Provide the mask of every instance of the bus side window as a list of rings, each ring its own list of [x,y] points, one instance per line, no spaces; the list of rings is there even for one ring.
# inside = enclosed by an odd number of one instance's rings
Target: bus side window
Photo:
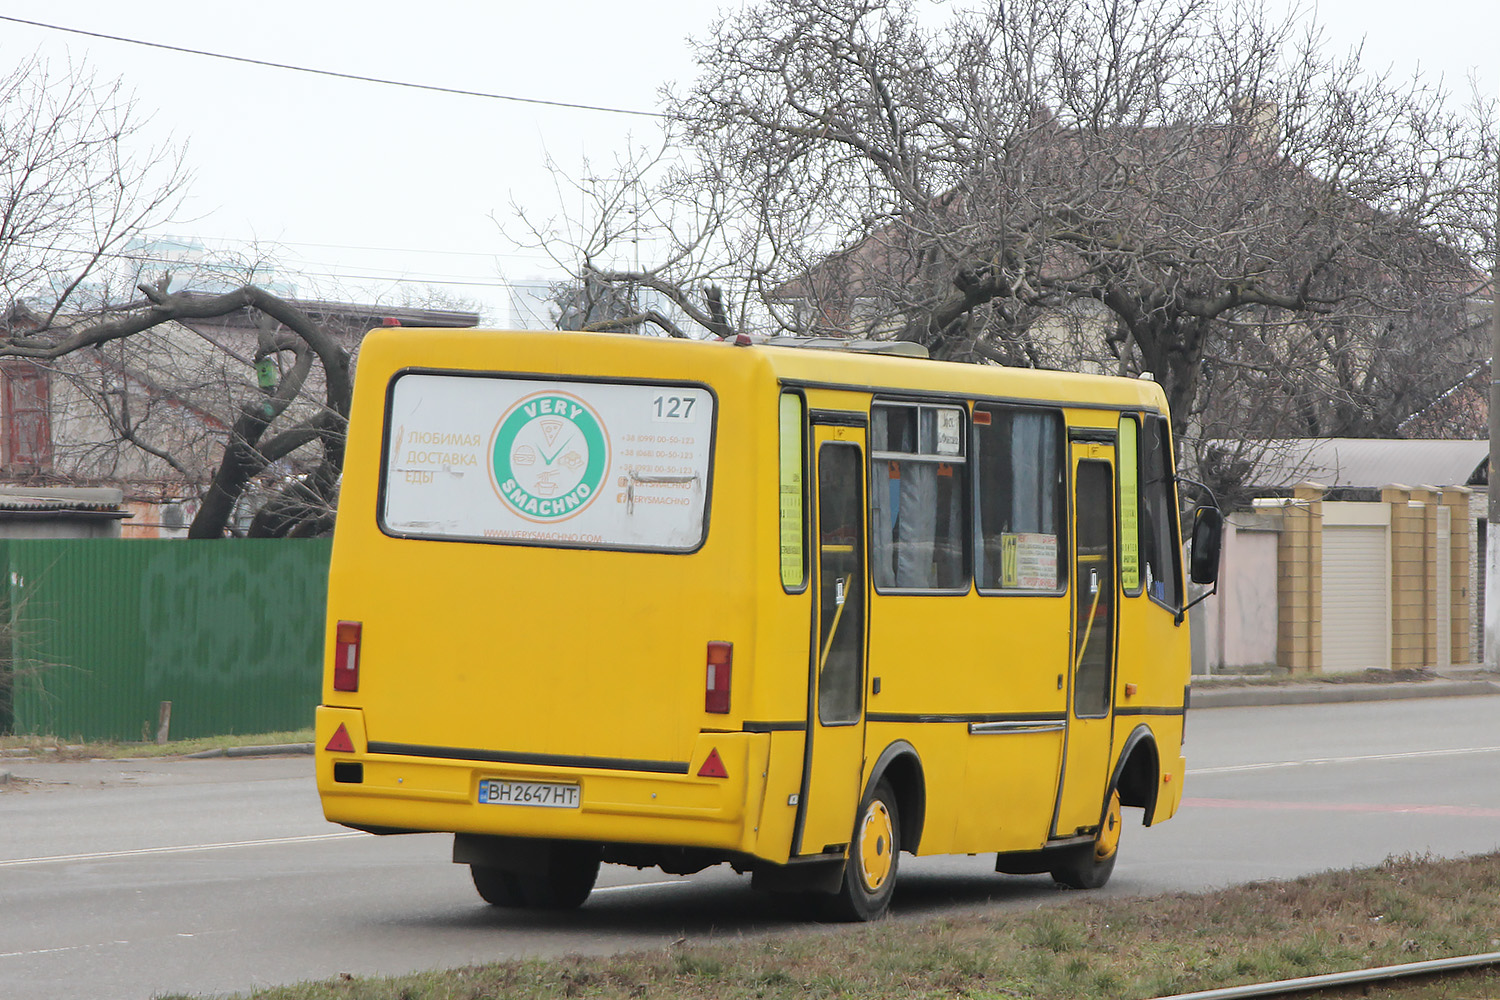
[[[1176,508],[1173,501],[1174,465],[1172,461],[1170,425],[1164,417],[1149,416],[1144,420],[1140,441],[1140,551],[1146,592],[1154,599],[1174,609],[1182,606],[1180,554]]]
[[[805,419],[805,405],[802,395],[792,392],[783,392],[779,400],[778,433],[780,552],[780,569],[783,588],[789,592],[800,592],[806,587],[806,568]]]
[[[1145,590],[1142,572],[1141,550],[1149,534],[1148,524],[1142,521],[1140,496],[1141,460],[1139,417],[1133,414],[1121,415],[1118,424],[1116,474],[1118,494],[1117,512],[1119,520],[1118,551],[1120,586],[1126,596],[1140,596]]]
[[[965,502],[967,461],[964,454],[962,409],[958,407],[905,404],[877,404],[872,407],[871,474],[871,557],[873,581],[879,589],[968,590],[968,580]]]
[[[981,590],[1028,590],[1058,592],[1065,586],[1067,562],[1063,555],[1065,498],[1061,415],[1056,412],[980,407],[975,410],[973,460],[976,467],[978,551],[976,561],[976,579]]]

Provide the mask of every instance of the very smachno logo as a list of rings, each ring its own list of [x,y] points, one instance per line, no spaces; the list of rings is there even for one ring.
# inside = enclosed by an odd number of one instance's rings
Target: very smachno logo
[[[583,511],[598,495],[606,479],[610,461],[608,437],[599,415],[584,401],[568,393],[549,391],[526,396],[514,404],[497,422],[490,449],[493,483],[501,500],[518,515],[529,520],[546,523],[563,521]]]

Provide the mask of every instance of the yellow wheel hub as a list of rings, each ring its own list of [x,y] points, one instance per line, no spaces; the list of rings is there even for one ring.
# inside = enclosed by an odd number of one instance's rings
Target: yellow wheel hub
[[[1095,847],[1095,860],[1102,861],[1112,856],[1117,850],[1121,833],[1121,806],[1118,792],[1112,792],[1103,823],[1096,838]]]
[[[895,863],[892,851],[894,833],[891,813],[884,802],[876,799],[870,803],[861,822],[855,850],[855,859],[858,863],[862,883],[871,892],[877,891],[890,876]]]

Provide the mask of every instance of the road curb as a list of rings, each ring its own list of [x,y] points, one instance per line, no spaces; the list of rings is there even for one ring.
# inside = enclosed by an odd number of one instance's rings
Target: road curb
[[[1342,703],[1420,698],[1492,695],[1500,694],[1500,683],[1486,680],[1439,680],[1407,683],[1373,684],[1362,683],[1227,687],[1209,687],[1192,690],[1190,704],[1193,709],[1213,708]]]
[[[311,755],[313,751],[313,743],[299,743],[278,745],[220,748],[183,755],[188,759],[208,759],[222,757],[251,757],[266,756]]]

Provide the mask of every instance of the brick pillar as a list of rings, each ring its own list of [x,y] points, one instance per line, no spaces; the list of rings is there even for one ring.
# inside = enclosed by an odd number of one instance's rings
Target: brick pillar
[[[1470,638],[1471,634],[1471,597],[1470,584],[1471,546],[1470,497],[1473,491],[1465,486],[1444,487],[1441,494],[1441,502],[1449,512],[1450,563],[1446,570],[1450,596],[1450,645],[1452,661],[1456,665],[1471,662]]]
[[[1440,491],[1429,485],[1413,490],[1413,501],[1423,503],[1423,531],[1425,578],[1423,618],[1423,641],[1424,649],[1423,666],[1434,666],[1439,662],[1438,641],[1439,632],[1448,626],[1438,621],[1439,588],[1447,585],[1446,574],[1438,563],[1437,531],[1438,527],[1438,509],[1440,505]]]
[[[1415,669],[1428,665],[1435,657],[1435,631],[1432,625],[1436,570],[1431,536],[1435,533],[1434,494],[1431,490],[1409,488],[1398,484],[1382,489],[1382,501],[1391,505],[1391,665],[1393,669]]]
[[[1314,483],[1302,483],[1295,488],[1292,502],[1283,508],[1282,530],[1278,552],[1278,665],[1292,673],[1308,673],[1322,670],[1322,500],[1326,488]]]

